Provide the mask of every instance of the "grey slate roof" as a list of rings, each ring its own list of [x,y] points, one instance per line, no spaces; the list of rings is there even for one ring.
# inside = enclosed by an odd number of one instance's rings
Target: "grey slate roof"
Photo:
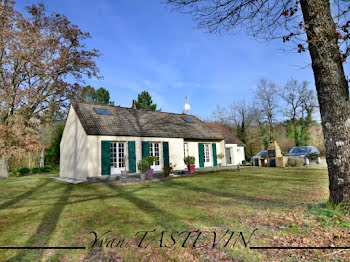
[[[170,113],[139,109],[134,109],[115,106],[99,105],[84,103],[72,103],[73,108],[74,108],[87,135],[129,136],[146,137],[155,137],[178,138],[202,140],[222,140],[224,137],[195,116]],[[98,114],[95,110],[96,108],[108,109],[112,115],[106,115]],[[194,123],[188,123],[181,118],[183,116],[193,119]]]

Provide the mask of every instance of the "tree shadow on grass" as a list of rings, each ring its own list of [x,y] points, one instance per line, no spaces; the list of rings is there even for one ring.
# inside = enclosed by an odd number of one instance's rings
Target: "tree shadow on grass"
[[[106,184],[109,188],[120,193],[118,197],[125,199],[145,213],[151,216],[156,226],[161,226],[165,228],[169,228],[169,221],[176,221],[176,224],[187,229],[188,225],[183,222],[181,224],[181,218],[174,214],[159,208],[155,205],[145,200],[134,195],[132,191],[131,192],[126,190],[122,187],[119,187],[113,184]]]
[[[74,185],[68,184],[65,189],[61,196],[52,206],[52,208],[47,211],[43,217],[40,224],[37,229],[35,233],[29,238],[23,246],[28,247],[40,246],[45,247],[48,245],[56,228],[59,221],[59,218],[63,210],[67,203],[72,191],[73,191]],[[8,260],[11,261],[40,261],[43,255],[44,251],[43,249],[33,250],[26,250],[24,249],[18,254],[14,257]]]
[[[48,184],[52,182],[52,181],[51,177],[50,179],[47,179],[42,183],[36,186],[22,194],[19,195],[8,201],[1,204],[0,205],[0,210],[3,209],[5,209],[25,199],[26,199],[32,195],[36,192],[44,187]]]
[[[266,205],[267,204],[271,204],[276,206],[291,207],[297,206],[300,205],[305,205],[301,203],[291,203],[287,201],[282,201],[270,199],[256,197],[243,195],[244,194],[235,194],[233,193],[216,191],[206,187],[201,187],[193,185],[189,184],[191,183],[180,182],[172,180],[169,184],[168,186],[171,187],[176,187],[182,189],[190,190],[202,193],[207,193],[217,197],[226,197],[230,198],[244,201],[248,204],[254,205],[262,204]],[[215,184],[211,186],[215,188]]]
[[[97,192],[98,198],[104,201],[113,198],[122,198],[126,200],[135,206],[140,210],[146,214],[151,216],[154,223],[152,229],[148,228],[142,228],[143,225],[141,223],[141,228],[136,228],[134,233],[141,230],[151,230],[156,229],[156,232],[160,232],[162,230],[170,230],[179,231],[188,229],[188,225],[184,222],[177,216],[164,210],[160,209],[153,204],[147,201],[135,196],[134,193],[145,188],[143,187],[139,188],[135,190],[130,191],[126,190],[122,187],[107,182],[106,186],[114,191],[118,192],[118,194],[110,196],[100,192],[98,192],[97,188],[92,186],[92,188]],[[93,248],[89,246],[89,253],[85,256],[84,261],[95,261],[97,260],[102,261],[104,259],[108,261],[108,255],[104,253],[103,249],[97,246]],[[182,228],[175,228],[169,225],[169,221],[175,222],[175,225]]]

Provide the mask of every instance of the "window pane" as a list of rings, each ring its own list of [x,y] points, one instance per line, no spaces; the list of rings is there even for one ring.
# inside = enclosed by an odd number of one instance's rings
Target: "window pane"
[[[106,115],[110,115],[111,114],[109,110],[108,109],[96,108],[95,109],[98,114]]]
[[[118,159],[118,166],[119,168],[123,168],[125,166],[124,163],[124,158],[125,154],[124,147],[124,143],[118,143],[118,152],[119,150]]]
[[[149,156],[153,156],[153,146],[152,148],[153,143],[149,143]]]

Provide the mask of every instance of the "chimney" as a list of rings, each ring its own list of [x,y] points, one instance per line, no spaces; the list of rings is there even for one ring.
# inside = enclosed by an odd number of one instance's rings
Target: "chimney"
[[[132,100],[132,105],[131,109],[136,109],[135,102],[135,100]]]

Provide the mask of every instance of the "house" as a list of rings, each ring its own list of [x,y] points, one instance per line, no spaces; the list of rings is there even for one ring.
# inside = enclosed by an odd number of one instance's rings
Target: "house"
[[[242,164],[242,161],[246,160],[245,159],[245,146],[243,142],[234,135],[228,130],[220,124],[208,123],[209,126],[215,129],[223,136],[224,136],[225,144],[225,155],[226,165],[237,165]]]
[[[116,106],[99,105],[84,103],[72,103],[70,107],[60,146],[60,176],[70,178],[84,180],[90,177],[119,174],[124,170],[132,174],[140,173],[137,167],[138,161],[147,156],[156,156],[157,160],[153,163],[152,168],[157,172],[170,163],[178,170],[186,169],[184,162],[184,157],[190,155],[196,158],[195,167],[201,167],[214,166],[218,165],[217,155],[225,152],[224,137],[199,119],[191,115],[170,113],[132,108],[128,108]]]

